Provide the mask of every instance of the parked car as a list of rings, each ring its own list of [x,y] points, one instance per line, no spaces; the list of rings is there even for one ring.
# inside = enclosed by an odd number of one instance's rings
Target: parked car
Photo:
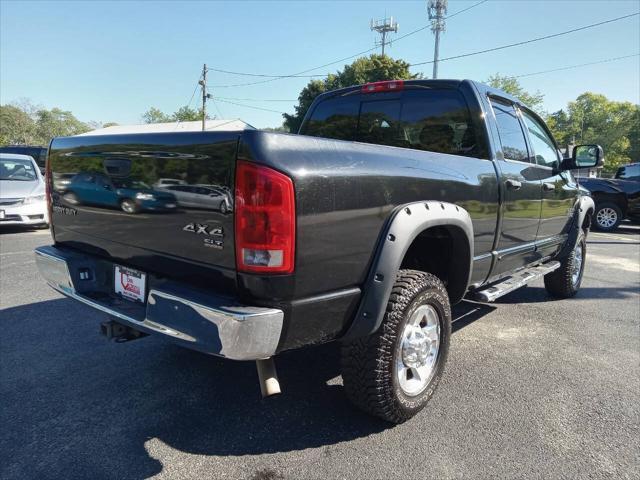
[[[47,152],[47,148],[42,146],[18,145],[9,145],[0,147],[0,153],[9,153],[25,155],[30,156],[35,160],[41,172],[44,173],[46,162]]]
[[[161,178],[155,183],[153,184],[154,188],[159,189],[165,188],[170,186],[179,185],[186,185],[186,182],[184,180],[171,178]]]
[[[618,169],[613,179],[601,178],[590,178],[580,179],[580,184],[589,191],[595,202],[594,227],[602,231],[613,231],[617,229],[622,221],[627,218],[635,223],[640,222],[640,163],[633,163],[623,166]]]
[[[75,174],[62,193],[62,198],[71,205],[85,204],[87,205],[119,208],[126,213],[132,214],[144,211],[170,211],[176,208],[176,197],[168,192],[163,192],[152,189],[142,181],[130,178],[123,179],[119,178],[111,178],[104,174],[93,172]]]
[[[160,335],[186,347],[230,359],[256,361],[263,395],[279,392],[273,357],[283,351],[340,340],[343,382],[347,396],[361,409],[391,422],[403,422],[424,408],[442,377],[451,339],[451,306],[467,296],[488,302],[542,277],[550,297],[574,297],[582,282],[593,200],[581,190],[569,171],[602,165],[602,149],[594,145],[578,146],[572,158],[562,160],[550,131],[536,113],[506,93],[472,81],[416,80],[378,82],[324,93],[314,100],[297,135],[245,130],[241,132],[189,132],[53,139],[49,165],[54,175],[86,165],[86,170],[113,151],[131,160],[131,169],[165,177],[162,149],[181,153],[186,160],[181,178],[198,177],[234,192],[234,216],[206,209],[183,209],[170,218],[106,218],[90,211],[75,215],[54,192],[54,244],[36,249],[39,270],[53,288],[112,317],[101,326],[108,338],[131,341],[149,333]],[[136,154],[141,145],[158,155],[141,158]]]
[[[47,226],[49,219],[45,194],[45,184],[41,173],[34,159],[30,156],[18,154],[0,153],[0,225]]]
[[[165,190],[170,192],[175,195],[178,203],[181,207],[197,208],[212,209],[220,211],[222,213],[226,213],[232,210],[232,201],[227,192],[215,186],[205,185],[175,185],[166,187]]]

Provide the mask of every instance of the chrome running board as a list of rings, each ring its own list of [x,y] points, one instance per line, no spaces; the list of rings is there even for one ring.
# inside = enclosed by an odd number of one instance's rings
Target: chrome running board
[[[473,296],[475,300],[482,302],[493,302],[498,298],[526,285],[531,282],[549,273],[554,271],[560,267],[560,261],[551,261],[537,266],[521,270],[503,280],[481,289],[474,292]]]

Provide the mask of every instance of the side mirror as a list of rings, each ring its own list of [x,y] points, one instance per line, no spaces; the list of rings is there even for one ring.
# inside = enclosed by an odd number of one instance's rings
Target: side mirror
[[[579,145],[573,148],[572,156],[563,160],[561,166],[561,170],[574,170],[584,168],[590,168],[599,167],[604,164],[604,154],[601,146],[593,144],[594,145]]]

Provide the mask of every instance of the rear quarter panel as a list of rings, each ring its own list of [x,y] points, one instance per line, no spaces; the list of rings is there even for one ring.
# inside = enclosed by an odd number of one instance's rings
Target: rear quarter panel
[[[364,281],[380,234],[393,209],[399,205],[422,200],[441,200],[457,204],[469,211],[473,221],[475,256],[491,252],[497,223],[498,189],[495,167],[492,161],[409,149],[294,135],[253,132],[245,132],[238,156],[270,166],[285,173],[293,178],[296,192],[297,232],[295,281],[281,277],[257,278],[240,274],[240,282],[245,288],[268,295],[275,291],[285,292],[287,297],[300,297],[338,289],[361,285]],[[483,280],[488,272],[478,268],[472,281]]]

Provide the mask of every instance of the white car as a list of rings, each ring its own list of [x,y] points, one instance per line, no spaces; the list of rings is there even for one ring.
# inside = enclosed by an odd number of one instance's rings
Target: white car
[[[49,222],[45,191],[45,182],[35,161],[31,156],[16,154],[8,154],[0,153],[0,225],[34,225],[46,226]]]

